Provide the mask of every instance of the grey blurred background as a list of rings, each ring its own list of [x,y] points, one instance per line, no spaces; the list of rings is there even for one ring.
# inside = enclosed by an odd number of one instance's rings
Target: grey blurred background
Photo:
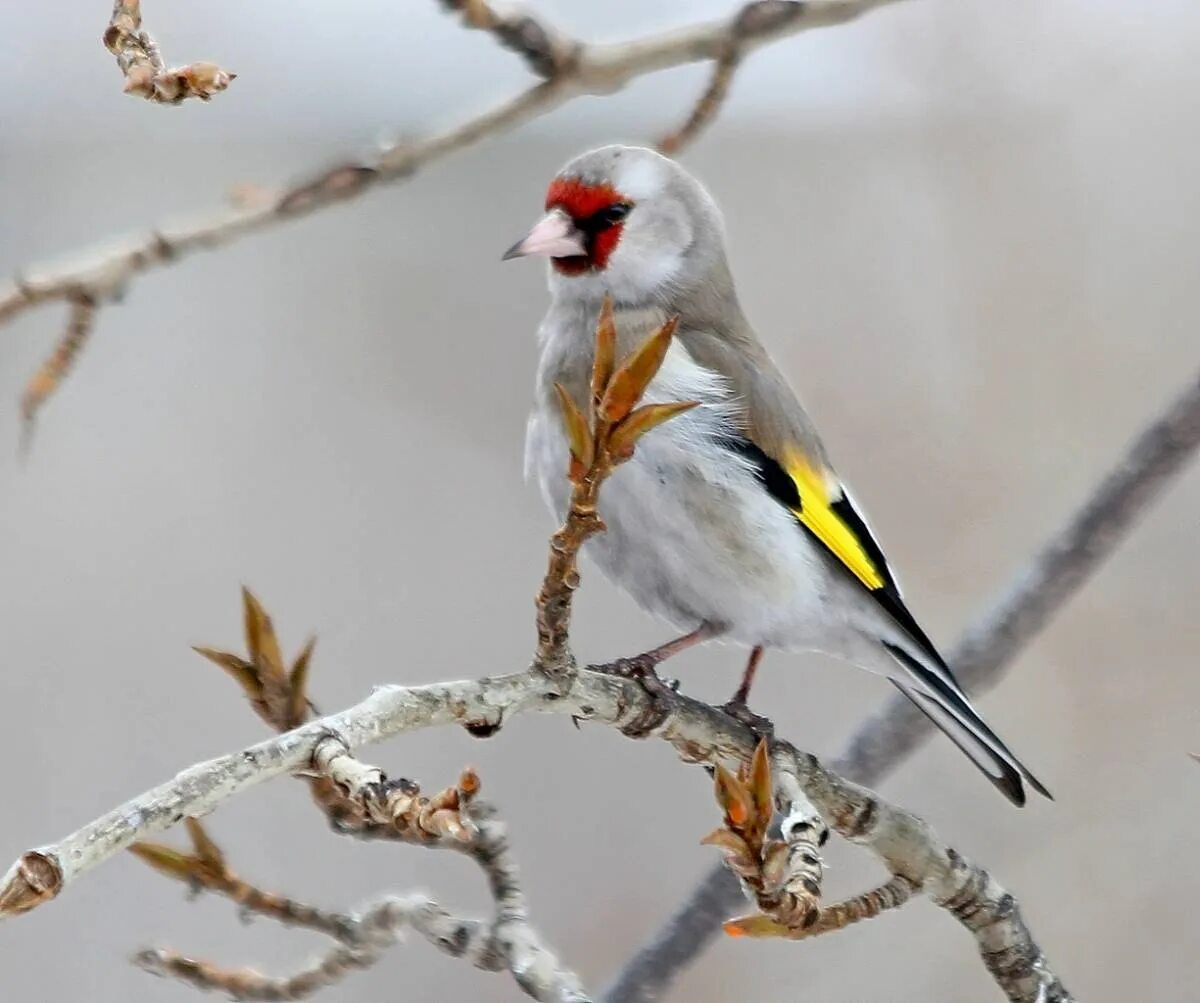
[[[533,643],[531,605],[550,524],[521,475],[522,438],[544,290],[538,267],[497,259],[537,213],[545,182],[559,163],[588,143],[649,139],[678,122],[707,73],[694,67],[644,80],[614,98],[580,100],[517,135],[462,153],[402,185],[142,278],[122,305],[107,307],[74,375],[46,410],[31,459],[16,461],[18,393],[61,329],[61,307],[28,313],[0,336],[0,605],[4,860],[63,833],[187,764],[264,737],[230,681],[187,649],[190,644],[240,645],[238,583],[258,590],[292,651],[315,630],[315,697],[329,710],[355,701],[380,681],[412,683],[523,666]],[[1200,11],[1180,2],[916,0],[844,28],[809,34],[758,54],[742,70],[726,113],[686,158],[726,208],[735,267],[749,312],[810,405],[904,577],[914,609],[946,645],[1078,502],[1132,434],[1196,369],[1200,226]],[[1089,1001],[1193,999],[1200,974],[1195,916],[1200,678],[1196,670],[1200,474],[1193,469],[983,703],[987,713],[1059,798],[1015,812],[943,741],[934,742],[885,786],[1010,886],[1065,981]],[[25,7],[0,66],[0,273],[220,201],[233,184],[293,178],[374,140],[451,124],[524,84],[519,62],[423,2],[148,4],[148,22],[172,62],[213,57],[241,74],[213,104],[158,109],[121,95],[118,72],[99,42],[108,6],[57,1]],[[705,775],[679,766],[667,748],[529,717],[484,744],[447,729],[371,749],[370,759],[435,789],[472,761],[511,825],[534,913],[546,935],[597,990],[716,857],[696,842],[717,820]],[[185,1001],[194,992],[133,971],[126,954],[153,941],[226,963],[285,970],[322,946],[308,935],[240,924],[225,901],[196,902],[131,860],[114,860],[38,913],[0,927],[0,976],[6,1000]],[[673,1000],[831,1000],[869,1003],[997,999],[968,936],[942,912],[920,903],[860,928],[803,945],[722,941],[684,978]],[[486,907],[479,874],[457,857],[337,839],[324,828],[298,785],[278,782],[221,808],[210,825],[244,876],[315,903],[347,907],[382,889],[426,889],[456,910]],[[827,755],[891,687],[823,659],[771,655],[755,696],[786,736]],[[521,999],[515,987],[412,942],[325,996],[333,1000]],[[541,2],[546,17],[583,37],[616,38],[731,9],[726,1]],[[606,583],[587,573],[575,639],[581,658],[604,660],[665,636]],[[689,692],[723,699],[733,687],[742,655],[714,646],[675,666]],[[861,853],[833,846],[830,896],[857,890],[880,873]]]

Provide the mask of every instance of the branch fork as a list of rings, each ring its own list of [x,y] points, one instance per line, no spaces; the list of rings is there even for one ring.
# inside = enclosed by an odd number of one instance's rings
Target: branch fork
[[[470,816],[470,805],[481,787],[478,775],[471,768],[463,769],[456,785],[449,787],[430,798],[422,796],[418,785],[408,780],[389,781],[380,769],[364,764],[354,757],[343,739],[331,732],[317,742],[313,755],[313,762],[318,774],[328,777],[337,787],[342,796],[356,808],[367,825],[392,829],[398,838],[416,842],[429,842],[450,839],[466,844],[471,843],[479,833]]]
[[[427,798],[410,779],[389,780],[381,769],[358,760],[340,729],[323,725],[312,740],[311,753],[295,775],[308,781],[315,802],[338,832],[368,839],[381,839],[459,852],[474,858],[484,872],[497,906],[491,920],[457,917],[423,894],[385,895],[351,914],[326,911],[261,889],[231,872],[224,854],[194,817],[184,820],[193,846],[189,854],[159,843],[135,842],[129,850],[164,876],[185,882],[193,892],[210,891],[236,902],[245,916],[258,915],[320,933],[334,940],[336,945],[317,961],[287,976],[271,976],[249,968],[228,968],[162,947],[140,950],[132,960],[145,971],[244,1000],[300,1000],[338,982],[355,971],[372,966],[411,928],[442,951],[490,971],[509,970],[520,987],[535,999],[567,1003],[589,1003],[575,975],[559,963],[530,925],[503,823],[498,820],[492,807],[479,799],[480,777],[470,768],[464,769],[455,784]],[[289,670],[285,667],[274,625],[257,597],[243,588],[243,620],[249,657],[210,648],[195,649],[237,680],[253,709],[270,726],[282,732],[304,724],[312,710],[305,691],[315,642],[310,639]]]
[[[741,766],[735,775],[718,762],[714,770],[715,794],[724,814],[724,827],[709,834],[701,842],[721,848],[727,867],[738,877],[749,897],[755,900],[764,916],[746,917],[726,924],[727,932],[744,932],[748,926],[768,917],[775,927],[786,932],[806,930],[817,922],[824,866],[817,849],[829,834],[822,820],[797,785],[777,790],[781,809],[788,814],[780,826],[781,839],[767,836],[775,811],[776,795],[767,740],[761,738],[749,764]]]
[[[400,940],[406,929],[412,929],[444,953],[470,961],[474,966],[489,971],[510,970],[518,983],[532,998],[560,1003],[589,1003],[575,976],[558,963],[530,928],[502,824],[495,819],[491,808],[480,803],[480,836],[473,847],[457,846],[474,857],[486,874],[497,905],[491,920],[459,917],[422,894],[382,896],[352,913],[332,912],[266,891],[234,875],[225,862],[224,853],[195,819],[186,820],[193,850],[187,854],[164,845],[139,843],[130,848],[135,855],[166,877],[186,883],[193,892],[209,891],[237,903],[244,917],[261,916],[289,926],[311,930],[335,941],[327,954],[287,976],[270,976],[249,968],[228,968],[165,948],[143,948],[132,957],[135,964],[147,972],[181,981],[203,990],[222,992],[236,1000],[302,1000],[342,980],[351,973],[373,966]]]

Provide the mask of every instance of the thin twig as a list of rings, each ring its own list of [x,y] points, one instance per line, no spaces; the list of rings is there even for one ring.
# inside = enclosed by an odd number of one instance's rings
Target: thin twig
[[[409,928],[443,953],[466,961],[483,970],[492,971],[507,967],[495,948],[496,922],[456,916],[425,896],[389,896],[366,907],[353,920],[356,940],[335,946],[322,957],[287,976],[271,976],[249,968],[227,968],[162,948],[147,948],[134,955],[133,962],[147,972],[180,980],[202,990],[222,992],[237,1000],[290,1001],[305,999],[357,972],[374,966]],[[591,1003],[573,973],[559,967],[549,955],[542,956],[536,969],[524,968],[513,974],[523,991],[534,999],[555,1003]]]
[[[316,963],[290,975],[275,978],[247,968],[227,968],[168,950],[148,949],[134,958],[144,969],[244,999],[302,999],[377,961],[409,925],[449,953],[467,958],[481,968],[510,971],[526,992],[538,999],[575,1003],[586,1000],[575,976],[556,961],[531,928],[503,826],[490,807],[477,799],[481,780],[471,768],[463,769],[456,783],[429,798],[409,779],[390,780],[380,769],[359,760],[340,737],[330,732],[316,742],[306,776],[313,798],[337,831],[355,836],[458,851],[473,857],[485,874],[497,904],[493,921],[458,920],[424,897],[388,898],[359,917],[330,913],[256,888],[230,872],[223,853],[195,818],[185,820],[194,846],[190,855],[160,844],[137,842],[129,849],[153,868],[198,890],[212,891],[237,901],[244,910],[323,933],[340,943]],[[314,710],[307,694],[316,639],[312,637],[288,667],[271,617],[254,594],[242,587],[242,617],[247,655],[206,647],[193,649],[226,672],[239,684],[255,713],[278,733],[308,722]]]
[[[715,62],[708,86],[697,101],[687,119],[678,129],[661,137],[655,145],[665,154],[674,154],[693,141],[718,115],[727,97],[741,59],[740,52],[731,45],[729,52]]]
[[[194,820],[188,820],[196,852],[187,855],[159,845],[135,844],[131,849],[158,870],[199,890],[211,891],[231,899],[243,909],[289,925],[302,926],[331,938],[337,944],[318,960],[287,976],[270,976],[250,968],[229,968],[159,947],[138,951],[133,961],[148,972],[181,980],[201,989],[223,992],[238,1000],[300,1000],[380,961],[408,928],[414,930],[439,949],[487,971],[509,971],[524,991],[534,999],[563,1003],[590,1003],[576,976],[547,949],[531,926],[504,825],[489,804],[474,800],[470,818],[471,836],[465,841],[448,832],[432,840],[408,832],[407,840],[465,853],[483,869],[496,905],[491,920],[458,918],[424,895],[385,896],[351,914],[326,911],[262,890],[237,877],[226,867],[222,853]],[[366,767],[356,775],[364,782],[356,797],[378,782],[365,779],[368,773],[378,776],[379,771]]]
[[[360,947],[337,946],[317,961],[288,976],[270,976],[250,968],[226,968],[202,959],[195,959],[166,948],[145,948],[132,957],[133,963],[146,972],[178,980],[203,991],[219,992],[236,1001],[293,1001],[306,999],[324,988],[339,982],[352,972],[369,968],[382,958],[387,945],[381,942]],[[399,917],[409,913],[400,909],[397,903],[397,931],[400,926]],[[413,903],[412,913],[416,913],[422,903]]]
[[[581,95],[614,93],[639,76],[678,66],[721,58],[740,18],[743,24],[739,48],[744,55],[763,45],[811,29],[841,24],[899,0],[756,0],[746,8],[759,12],[695,25],[621,43],[585,44],[567,40],[526,14],[520,36],[531,48],[516,46],[529,60],[535,28],[551,40],[553,73],[544,80],[463,124],[425,139],[388,146],[366,158],[354,158],[269,194],[265,189],[254,189],[262,195],[176,226],[163,225],[119,242],[86,250],[69,263],[30,268],[18,275],[9,286],[0,288],[0,324],[44,303],[85,295],[98,304],[114,299],[140,274],[175,263],[200,250],[214,250],[247,235],[357,197],[383,183],[403,182],[428,163],[524,124]],[[453,8],[479,8],[478,3],[448,3]]]
[[[708,85],[696,103],[683,126],[659,140],[658,146],[664,153],[674,153],[692,141],[715,119],[726,99],[734,77],[745,56],[760,44],[762,38],[780,30],[790,30],[798,17],[804,16],[804,8],[813,8],[813,4],[795,3],[788,0],[752,0],[735,13],[710,57],[715,65]],[[857,17],[871,8],[880,4],[879,0],[830,6],[815,13],[826,24],[839,24]]]
[[[1018,653],[1047,623],[1128,534],[1137,521],[1162,494],[1200,446],[1200,374],[1136,438],[1076,512],[968,628],[952,652],[950,662],[965,688],[977,692],[997,683]],[[702,953],[721,930],[721,924],[744,899],[739,885],[724,866],[713,866],[674,913],[621,970],[601,996],[606,1003],[647,1003],[660,998],[674,979]],[[933,731],[927,719],[905,699],[891,699],[857,730],[832,768],[858,782],[875,785],[903,762]]]
[[[718,115],[727,97],[734,78],[746,51],[746,40],[751,39],[778,21],[792,17],[789,5],[768,0],[746,4],[734,17],[720,52],[715,59],[710,81],[683,125],[677,130],[662,137],[657,144],[661,152],[673,154],[692,142]]]
[[[180,67],[167,68],[155,41],[142,27],[140,0],[114,0],[112,16],[103,37],[104,44],[115,56],[125,80],[124,91],[152,102],[163,104],[178,104],[191,97],[207,101],[215,94],[225,90],[236,75],[213,63],[198,62]]]
[[[96,302],[93,296],[85,292],[78,292],[68,297],[69,313],[67,325],[54,350],[29,381],[21,400],[21,412],[27,436],[41,406],[57,388],[74,363],[93,329],[96,313]]]
[[[919,889],[904,875],[895,875],[880,886],[841,902],[823,908],[815,923],[809,928],[794,934],[799,940],[842,929],[859,922],[876,917],[885,911],[900,907],[910,899]]]
[[[578,555],[585,542],[606,528],[596,508],[600,489],[616,467],[631,457],[638,441],[658,425],[696,406],[694,401],[653,404],[635,409],[662,363],[674,334],[678,318],[667,320],[616,365],[617,337],[613,317],[613,299],[606,295],[597,321],[589,399],[582,409],[563,386],[555,384],[570,449],[568,476],[573,485],[564,524],[551,536],[547,569],[536,601],[537,644],[534,659],[535,667],[554,676],[567,676],[576,663],[569,649],[569,632],[573,594],[579,585]]]
[[[784,937],[795,940],[812,938],[824,934],[841,930],[859,922],[877,917],[885,911],[899,908],[912,898],[919,890],[909,879],[901,875],[893,875],[890,879],[879,886],[840,902],[822,908],[811,924],[794,929],[775,923],[764,916],[754,916],[726,921],[723,925],[724,932],[735,937]]]
[[[352,917],[319,909],[291,898],[267,891],[241,878],[228,867],[223,853],[197,819],[190,818],[185,820],[193,846],[192,853],[186,853],[162,844],[139,842],[130,847],[130,852],[157,871],[175,880],[183,881],[195,892],[206,891],[223,896],[236,903],[244,913],[258,915],[288,926],[300,927],[341,940],[352,939],[353,927]]]
[[[441,5],[449,11],[460,14],[465,27],[490,32],[502,46],[516,52],[536,75],[548,79],[566,72],[579,49],[579,43],[565,38],[553,30],[544,22],[523,10],[499,12],[484,0],[440,0]]]

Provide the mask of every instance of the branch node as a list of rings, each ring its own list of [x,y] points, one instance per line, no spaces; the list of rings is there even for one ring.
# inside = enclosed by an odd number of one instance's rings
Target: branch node
[[[502,716],[497,716],[496,720],[481,719],[464,722],[463,727],[472,737],[479,739],[485,739],[493,737],[502,729]]]
[[[825,825],[793,774],[787,770],[787,757],[780,746],[780,768],[772,771],[770,743],[760,738],[750,763],[742,765],[735,776],[718,763],[714,772],[716,797],[724,812],[724,827],[709,834],[702,842],[720,847],[724,853],[724,862],[759,906],[762,914],[728,922],[724,928],[732,935],[773,936],[797,936],[812,928],[818,921],[824,864],[818,851]],[[788,813],[779,827],[783,839],[770,838],[768,832],[776,803]]]
[[[555,79],[571,73],[582,49],[582,44],[563,37],[532,15],[524,12],[500,13],[484,0],[441,0],[441,4],[447,11],[460,14],[462,22],[468,28],[490,32],[503,47],[518,54],[534,74],[546,80]]]

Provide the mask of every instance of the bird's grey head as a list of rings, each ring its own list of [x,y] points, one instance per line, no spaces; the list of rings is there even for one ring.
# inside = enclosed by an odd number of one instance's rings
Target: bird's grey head
[[[550,258],[550,289],[555,296],[599,300],[607,291],[624,304],[671,300],[676,294],[705,281],[714,268],[724,265],[723,226],[718,208],[703,186],[677,163],[649,149],[614,145],[590,151],[571,160],[551,181],[545,201],[546,215],[528,234],[505,254],[505,258],[533,255]]]

